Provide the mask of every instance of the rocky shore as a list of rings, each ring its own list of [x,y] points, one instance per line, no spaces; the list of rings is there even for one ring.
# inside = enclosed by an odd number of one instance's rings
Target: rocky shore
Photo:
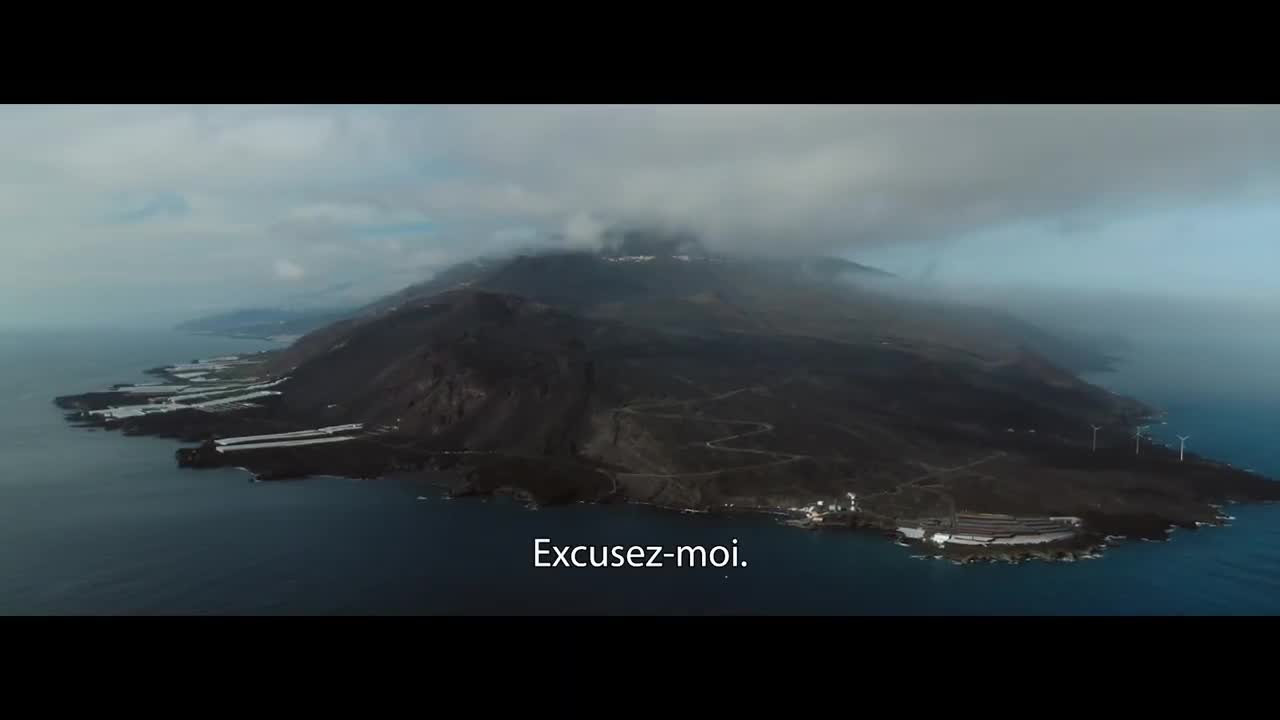
[[[1015,564],[1038,561],[1068,563],[1085,560],[1101,559],[1109,548],[1132,542],[1168,542],[1177,530],[1195,531],[1218,528],[1229,528],[1235,518],[1222,512],[1223,505],[1215,505],[1216,516],[1210,521],[1178,522],[1161,522],[1143,518],[1132,526],[1130,534],[1107,534],[1086,526],[1069,539],[1038,544],[970,545],[940,544],[924,539],[913,539],[896,530],[896,522],[849,513],[839,514],[835,519],[825,518],[819,522],[806,515],[776,511],[771,514],[782,515],[780,522],[785,525],[812,531],[850,531],[874,534],[910,550],[914,558],[947,561],[960,565],[1000,563]],[[715,514],[733,514],[719,508]]]
[[[1197,458],[1184,463],[1155,447],[1137,459],[1126,449],[1085,453],[1044,433],[1011,436],[1003,431],[989,437],[969,428],[907,426],[880,418],[852,416],[844,421],[885,441],[861,446],[842,424],[833,436],[799,407],[825,408],[834,413],[856,405],[828,397],[838,385],[792,384],[778,391],[761,384],[755,368],[743,368],[731,387],[703,399],[637,403],[636,377],[665,382],[669,373],[623,374],[630,350],[607,364],[588,356],[584,343],[564,344],[573,357],[548,356],[528,378],[502,366],[477,372],[474,312],[496,313],[503,329],[518,325],[523,315],[492,299],[470,299],[460,305],[459,340],[427,344],[419,355],[376,359],[366,349],[354,353],[344,336],[310,338],[307,354],[297,350],[219,357],[150,369],[155,382],[118,386],[54,399],[74,424],[184,441],[174,460],[186,468],[241,467],[259,482],[325,475],[371,479],[399,473],[451,471],[450,497],[509,497],[530,507],[575,503],[639,503],[681,512],[726,516],[763,515],[800,528],[873,532],[904,543],[917,554],[961,563],[1093,560],[1112,542],[1167,539],[1169,529],[1226,525],[1222,503],[1280,499],[1280,484]],[[957,545],[903,540],[896,532],[902,518],[936,517],[968,508],[996,514],[1079,516],[1080,531],[1067,540],[1033,545]],[[428,329],[389,327],[379,342],[395,348],[404,336],[424,336],[448,310],[435,305],[394,321],[427,323]],[[404,371],[391,390],[377,384],[354,389],[333,378],[375,376],[385,366]],[[641,397],[675,398],[684,390],[655,383]],[[724,362],[746,355],[734,347],[716,356]],[[609,378],[608,397],[600,398],[602,378]],[[827,502],[819,520],[810,510]],[[495,349],[490,360],[507,362]],[[679,369],[696,375],[697,364]],[[541,323],[546,314],[527,310]]]

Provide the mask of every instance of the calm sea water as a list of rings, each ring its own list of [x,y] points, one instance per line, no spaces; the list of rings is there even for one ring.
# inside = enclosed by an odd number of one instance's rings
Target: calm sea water
[[[269,347],[264,343],[151,332],[0,333],[0,595],[0,612],[12,614],[626,613],[1023,614],[1271,614],[1280,612],[1280,507],[1232,507],[1233,528],[1175,533],[1172,542],[1116,547],[1104,559],[1071,564],[963,567],[909,558],[910,551],[874,537],[842,533],[810,533],[759,521],[726,520],[645,510],[583,506],[528,511],[510,503],[442,500],[439,491],[417,481],[320,478],[290,483],[251,483],[237,470],[178,471],[173,461],[174,442],[71,428],[50,401],[53,396],[141,378],[140,369],[167,362]],[[1196,448],[1280,476],[1280,463],[1266,433],[1280,416],[1266,398],[1215,403],[1213,394],[1180,395],[1182,405],[1156,397],[1196,439]],[[533,567],[533,539],[549,538],[557,544],[738,545],[745,569],[546,569]],[[1123,372],[1107,382],[1127,383]]]

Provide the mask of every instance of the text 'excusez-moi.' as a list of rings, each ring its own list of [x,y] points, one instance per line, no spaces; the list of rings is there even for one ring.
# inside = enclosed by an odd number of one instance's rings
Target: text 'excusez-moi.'
[[[534,540],[534,567],[616,568],[623,567],[666,567],[669,560],[677,567],[702,567],[706,568],[747,567],[747,561],[739,559],[738,539],[733,539],[730,545],[707,546],[680,546],[672,548],[659,545],[643,546],[603,545],[599,546],[575,545],[556,546],[548,538],[539,538]]]

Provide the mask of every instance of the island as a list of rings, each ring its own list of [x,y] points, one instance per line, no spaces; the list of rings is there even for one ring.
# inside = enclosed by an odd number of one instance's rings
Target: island
[[[811,531],[852,530],[882,534],[926,557],[962,562],[1091,559],[1119,541],[1164,540],[1172,530],[1228,525],[1227,504],[1280,501],[1280,482],[1153,441],[1141,428],[1163,420],[1159,410],[1078,379],[1080,365],[1101,362],[1102,351],[1065,345],[1046,332],[981,308],[943,307],[884,291],[892,276],[843,260],[716,257],[687,239],[631,232],[601,252],[550,252],[467,264],[336,319],[278,350],[176,363],[150,370],[156,381],[57,397],[70,422],[182,440],[175,461],[186,468],[242,467],[258,480],[285,480],[320,474],[366,477],[451,470],[453,496],[511,494],[533,505],[627,502],[696,513],[764,513]]]
[[[244,308],[195,318],[178,324],[174,330],[195,334],[211,335],[243,339],[256,339],[280,342],[292,342],[307,333],[344,317],[353,310],[345,308],[305,308],[297,309],[275,308]]]

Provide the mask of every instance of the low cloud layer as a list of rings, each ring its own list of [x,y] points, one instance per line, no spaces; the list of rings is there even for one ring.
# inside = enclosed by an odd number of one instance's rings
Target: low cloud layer
[[[527,246],[551,235],[582,248],[613,223],[660,223],[698,232],[713,248],[769,253],[850,253],[857,256],[959,243],[974,236],[1028,226],[1026,243],[1090,248],[1091,258],[1109,257],[1089,240],[1132,218],[1270,205],[1280,198],[1280,107],[1075,107],[486,107],[19,107],[0,110],[0,245],[8,261],[0,269],[0,301],[9,308],[23,302],[61,316],[95,291],[104,298],[123,285],[160,292],[177,287],[202,307],[238,298],[270,298],[279,286],[370,281],[370,293],[410,282],[442,264],[472,255]],[[1165,247],[1186,255],[1211,252],[1212,228],[1201,228]],[[945,275],[946,259],[921,260]]]
[[[866,245],[937,240],[1011,222],[1052,219],[1065,229],[1082,228],[1113,216],[1245,198],[1272,198],[1280,180],[1280,108],[796,108],[634,108],[449,110],[442,119],[450,134],[449,165],[466,169],[438,185],[414,189],[424,211],[444,214],[481,212],[550,222],[588,212],[599,218],[684,224],[722,245],[765,251],[777,248],[830,251]],[[468,196],[472,207],[454,200]]]
[[[275,262],[275,274],[280,278],[287,281],[292,281],[301,280],[305,275],[305,269],[289,260],[282,259]]]

